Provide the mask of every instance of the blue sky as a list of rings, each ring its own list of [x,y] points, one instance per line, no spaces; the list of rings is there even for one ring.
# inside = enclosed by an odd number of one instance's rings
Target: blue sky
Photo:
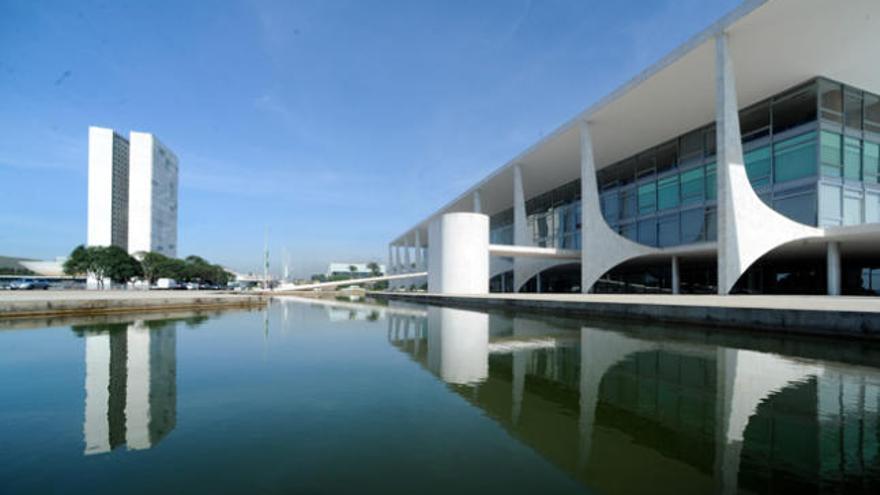
[[[259,268],[267,224],[273,268],[279,269],[281,248],[289,249],[293,273],[301,275],[322,271],[329,260],[382,260],[387,256],[387,242],[593,102],[608,93],[738,4],[736,0],[500,1],[231,1],[193,2],[0,0],[0,254],[53,259],[86,240],[87,127],[93,125],[155,133],[180,159],[179,255],[198,254],[242,271]]]

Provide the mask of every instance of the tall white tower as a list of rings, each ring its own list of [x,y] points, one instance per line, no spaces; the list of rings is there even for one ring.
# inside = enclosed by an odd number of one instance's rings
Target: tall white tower
[[[129,210],[129,142],[111,129],[89,126],[87,246],[116,246],[128,250]]]
[[[175,154],[165,146],[152,134],[132,131],[130,136],[129,190],[128,213],[128,252],[132,253],[152,251],[171,257],[177,256],[178,185],[178,160]]]

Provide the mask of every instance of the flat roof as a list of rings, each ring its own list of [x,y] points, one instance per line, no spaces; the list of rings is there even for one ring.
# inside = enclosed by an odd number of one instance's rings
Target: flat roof
[[[608,95],[585,109],[391,242],[400,243],[416,229],[421,230],[423,243],[427,241],[427,226],[432,218],[448,212],[471,211],[473,192],[480,190],[484,213],[491,215],[512,207],[513,165],[521,164],[526,199],[579,178],[580,143],[577,122],[582,119],[590,121],[597,169],[603,168],[701,126],[714,121],[715,51],[713,40],[718,33],[727,31],[729,48],[734,65],[739,107],[743,108],[817,76],[823,76],[868,90],[880,90],[880,69],[876,63],[877,48],[880,44],[880,0],[849,0],[842,2],[823,0],[746,0],[736,8]]]

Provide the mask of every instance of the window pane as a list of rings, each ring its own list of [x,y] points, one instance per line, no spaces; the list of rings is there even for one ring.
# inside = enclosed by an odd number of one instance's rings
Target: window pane
[[[664,217],[659,220],[658,227],[658,243],[659,247],[664,247],[678,245],[679,243],[679,219],[678,214]]]
[[[616,190],[602,194],[602,210],[606,220],[607,221],[612,224],[616,223],[619,217],[619,200],[618,193]]]
[[[880,222],[880,194],[868,192],[866,193],[865,208],[865,223],[873,223]]]
[[[624,237],[633,241],[637,241],[637,227],[636,223],[629,223],[631,224],[624,225],[620,227],[620,234]]]
[[[704,171],[702,167],[698,167],[681,173],[680,177],[681,185],[681,200],[682,204],[691,204],[703,202],[704,184]]]
[[[863,181],[871,183],[878,183],[878,172],[880,172],[880,145],[866,141],[863,144]]]
[[[771,149],[769,145],[749,152],[744,155],[745,167],[750,181],[753,187],[759,187],[768,185],[770,181],[771,165]]]
[[[829,121],[842,124],[843,101],[841,85],[830,81],[820,80],[820,105],[822,109],[822,118]]]
[[[747,141],[769,135],[770,131],[770,103],[766,102],[746,111],[741,112],[740,117],[741,132],[743,141]]]
[[[681,214],[680,226],[681,232],[681,243],[684,244],[694,243],[703,240],[704,216],[704,210],[701,208],[682,211]]]
[[[774,209],[795,221],[808,225],[816,225],[816,194],[811,191],[806,193],[785,198],[781,198],[774,201]]]
[[[639,214],[649,213],[655,211],[656,207],[656,182],[648,182],[650,183],[643,184],[638,187],[638,206]]]
[[[660,210],[676,207],[679,203],[678,180],[678,174],[662,178],[658,182],[658,204]]]
[[[656,219],[643,220],[638,223],[638,242],[646,245],[653,246],[657,246]]]
[[[841,175],[840,171],[842,163],[842,143],[841,145],[842,136],[838,134],[822,130],[820,139],[821,141],[820,148],[822,167],[822,175],[836,177]]]
[[[860,92],[854,91],[846,91],[844,95],[844,100],[845,124],[847,128],[861,130],[862,118],[862,97]]]
[[[816,174],[815,132],[811,132],[774,144],[775,182],[783,182],[811,176]]]
[[[712,200],[716,199],[717,195],[716,163],[710,163],[706,165],[706,198]]]
[[[848,137],[844,138],[844,176],[845,178],[858,181],[861,180],[861,144],[860,140]]]
[[[703,156],[703,140],[704,138],[702,130],[697,130],[685,135],[680,138],[680,151],[681,161],[684,161],[695,158],[699,158]]]
[[[862,223],[862,199],[857,196],[852,196],[845,194],[843,202],[844,212],[844,225],[854,225]]]
[[[637,214],[635,189],[631,187],[621,192],[622,218],[632,218]]]
[[[706,211],[704,233],[705,231],[705,240],[710,241],[715,241],[717,238],[717,211],[714,209],[709,209]]]
[[[816,120],[816,86],[813,85],[797,91],[790,96],[787,95],[774,101],[772,108],[773,116],[773,129],[774,133],[779,133],[806,123],[811,122]]]
[[[864,114],[864,130],[880,134],[880,96],[865,93]]]

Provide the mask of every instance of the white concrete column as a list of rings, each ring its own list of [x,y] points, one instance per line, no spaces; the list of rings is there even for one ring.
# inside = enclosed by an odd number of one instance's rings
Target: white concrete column
[[[841,295],[841,287],[842,283],[841,272],[841,262],[839,242],[829,242],[827,248],[827,295],[837,296]]]
[[[489,287],[489,217],[482,214],[458,212],[445,214],[431,222],[428,235],[429,252],[428,283],[428,292],[450,294],[487,294]]]
[[[679,259],[677,256],[673,256],[671,260],[671,273],[672,277],[671,286],[672,294],[676,295],[680,293],[680,278]]]
[[[412,243],[411,239],[410,234],[407,234],[405,238],[404,245],[404,261],[405,267],[403,271],[404,273],[408,273],[412,271],[412,264],[411,253]]]
[[[393,245],[389,243],[388,248],[388,255],[387,270],[389,274],[393,274],[394,272],[394,260]]]
[[[473,213],[483,213],[482,200],[482,196],[481,191],[482,190],[478,189],[473,192]]]
[[[718,243],[718,293],[723,295],[730,292],[741,275],[763,255],[782,245],[796,240],[822,236],[821,230],[798,223],[782,215],[766,205],[757,195],[750,184],[744,165],[733,62],[728,47],[728,34],[722,32],[715,36],[716,54],[716,116]]]
[[[514,245],[521,246],[527,246],[531,244],[528,230],[524,190],[521,166],[517,163],[513,168],[514,179],[513,182],[513,205],[514,223],[513,227],[514,241]]]
[[[418,271],[422,269],[422,251],[420,235],[420,230],[417,228],[414,233],[415,240],[414,245],[414,254],[416,269],[415,271]]]
[[[581,150],[581,197],[582,219],[581,287],[583,292],[591,292],[594,284],[609,270],[626,260],[658,251],[654,248],[639,244],[623,237],[609,227],[601,212],[598,183],[594,158],[592,137],[590,128],[592,124],[581,119],[579,128]]]

